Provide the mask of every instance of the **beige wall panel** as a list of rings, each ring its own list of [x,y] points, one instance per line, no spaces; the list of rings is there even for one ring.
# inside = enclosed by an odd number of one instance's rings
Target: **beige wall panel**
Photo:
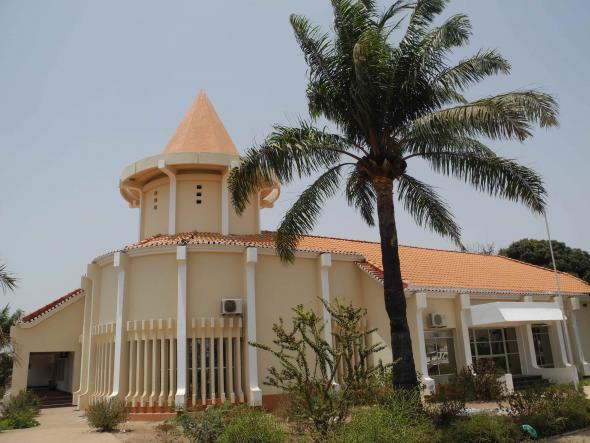
[[[84,298],[82,297],[53,315],[41,321],[31,328],[13,327],[11,333],[20,360],[14,365],[12,393],[26,388],[28,371],[29,354],[33,352],[75,352],[72,377],[72,385],[74,390],[78,388],[79,381],[81,346],[79,338],[82,333],[84,304]]]
[[[392,359],[390,347],[391,342],[390,337],[389,319],[385,311],[383,292],[383,286],[377,281],[359,269],[359,271],[363,293],[364,305],[367,309],[367,317],[370,328],[378,328],[371,336],[371,344],[384,343],[388,347],[375,355],[374,354],[372,363],[375,364],[380,360],[386,363],[390,363]]]
[[[127,270],[126,313],[126,320],[140,320],[156,318],[175,318],[177,306],[177,262],[175,253],[168,254],[158,254],[131,258]]]
[[[97,305],[99,313],[97,318],[94,321],[95,324],[102,324],[115,322],[116,310],[117,282],[118,273],[111,263],[110,265],[103,266],[101,270],[100,294],[100,298]]]
[[[221,316],[221,298],[245,298],[244,289],[244,260],[243,253],[189,252],[188,257],[187,286],[187,318],[216,317]]]
[[[448,326],[446,327],[451,329],[457,327],[456,314],[456,299],[445,299],[427,298],[427,306],[424,310],[424,326],[427,331],[429,328],[427,318],[428,314],[434,313],[446,315]]]
[[[147,238],[159,234],[168,234],[169,200],[169,188],[168,179],[160,179],[145,186],[142,198],[142,203],[141,214],[142,220],[141,224],[142,228],[142,238]]]
[[[231,202],[231,194],[228,198],[229,210],[229,233],[232,234],[242,235],[249,234],[257,234],[259,231],[259,218],[258,209],[255,200],[258,197],[253,197],[251,202],[245,209],[241,216],[236,213]]]
[[[333,256],[332,264],[329,273],[331,299],[333,300],[337,298],[346,302],[352,302],[356,307],[364,306],[363,293],[361,283],[361,273],[355,263],[346,261],[336,261]]]
[[[259,255],[256,270],[256,291],[257,341],[264,344],[273,345],[274,334],[271,327],[281,316],[289,327],[292,316],[292,308],[299,304],[307,308],[312,308],[320,313],[319,290],[319,279],[317,258],[310,259],[298,258],[294,264],[284,265],[277,256]],[[259,379],[261,383],[267,376],[269,367],[276,364],[276,360],[268,352],[258,351],[258,360]],[[277,393],[275,389],[261,384],[264,394],[270,394]]]
[[[220,177],[215,175],[208,175],[204,174],[194,178],[188,179],[182,176],[178,176],[177,180],[177,232],[190,232],[194,231],[205,232],[220,232],[221,228],[221,208],[220,204],[221,198]],[[196,189],[199,184],[202,189]],[[201,196],[196,195],[201,192]],[[197,201],[202,202],[197,205]]]

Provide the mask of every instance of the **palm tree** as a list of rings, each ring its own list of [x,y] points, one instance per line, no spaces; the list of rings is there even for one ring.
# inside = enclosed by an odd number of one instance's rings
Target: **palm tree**
[[[325,33],[302,16],[292,15],[290,21],[309,68],[307,96],[311,121],[302,121],[295,128],[277,125],[263,143],[248,150],[240,166],[232,171],[230,186],[234,207],[241,213],[258,188],[276,180],[284,184],[305,176],[318,176],[286,213],[276,233],[276,248],[282,260],[292,261],[298,240],[314,227],[326,199],[336,195],[345,181],[344,192],[348,204],[356,208],[366,223],[374,225],[376,211],[381,243],[385,306],[390,322],[393,359],[395,363],[393,384],[397,387],[416,387],[418,383],[412,352],[398,249],[394,196],[402,207],[412,215],[416,222],[460,244],[460,229],[446,204],[432,187],[408,173],[410,160],[423,160],[437,173],[457,178],[488,194],[522,203],[538,214],[544,212],[546,192],[542,180],[534,171],[511,160],[498,156],[479,139],[522,141],[530,137],[533,124],[548,127],[557,125],[557,104],[550,95],[536,90],[520,90],[470,101],[462,95],[467,88],[492,75],[510,73],[510,64],[496,50],[483,50],[454,64],[449,63],[450,51],[467,43],[471,34],[470,22],[464,14],[454,15],[435,28],[432,23],[446,5],[446,0],[397,1],[381,13],[373,0],[333,0],[333,33]],[[319,117],[333,123],[334,131],[313,126]],[[392,35],[401,30],[398,43],[392,43]]]
[[[12,313],[10,311],[10,307],[7,303],[0,311],[0,391],[1,393],[9,381],[12,371],[13,361],[16,356],[12,344],[10,337],[10,329],[22,316],[24,312],[18,309]]]

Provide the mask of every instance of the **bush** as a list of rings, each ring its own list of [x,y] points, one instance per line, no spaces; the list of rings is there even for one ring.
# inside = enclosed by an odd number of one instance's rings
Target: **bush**
[[[86,411],[86,418],[90,426],[96,429],[100,432],[111,432],[129,419],[129,411],[124,401],[118,398],[113,399],[105,400],[100,400],[89,406]]]
[[[453,443],[457,442],[466,443],[511,443],[520,440],[521,432],[519,428],[510,418],[502,416],[496,416],[485,413],[477,413],[468,418],[454,422],[446,431],[443,436],[443,442]]]
[[[194,413],[183,413],[175,422],[182,428],[184,436],[188,438],[191,442],[206,443],[212,443],[216,442],[218,438],[224,430],[225,425],[229,418],[230,405],[226,402],[218,406],[210,406],[205,411]]]
[[[466,405],[465,401],[461,399],[445,398],[436,403],[429,403],[425,404],[425,410],[427,413],[436,424],[440,426],[447,426],[458,418],[464,416],[466,411],[465,407]]]
[[[437,432],[429,418],[416,412],[413,405],[411,414],[404,408],[397,410],[391,407],[374,406],[369,408],[358,408],[354,410],[350,421],[331,436],[329,442],[334,443],[412,443],[437,442]]]
[[[343,304],[339,302],[327,303],[320,299],[331,315],[334,323],[333,334],[333,346],[324,339],[324,319],[312,310],[307,310],[301,304],[293,309],[292,325],[288,327],[281,318],[273,327],[275,348],[259,343],[249,343],[250,345],[271,353],[279,364],[270,368],[264,384],[277,388],[288,395],[289,406],[286,411],[289,417],[300,426],[310,428],[314,439],[322,439],[346,420],[351,405],[367,402],[367,398],[375,397],[370,393],[372,385],[377,385],[380,376],[386,368],[381,365],[375,366],[369,365],[369,357],[385,348],[383,344],[366,345],[366,338],[375,330],[365,330],[362,324],[366,309]],[[335,382],[339,383],[340,389],[334,389]]]
[[[584,395],[570,386],[551,386],[544,389],[532,389],[515,392],[508,397],[508,414],[513,417],[518,423],[531,425],[541,437],[545,437],[581,428],[590,425],[590,401],[586,399]]]
[[[40,399],[33,392],[27,391],[22,391],[17,394],[4,399],[0,412],[1,417],[0,424],[0,430],[19,429],[34,427],[40,423],[34,418],[40,414]]]
[[[461,394],[464,400],[475,400],[486,401],[499,400],[504,397],[505,389],[505,384],[499,379],[503,374],[496,366],[492,360],[486,359],[478,359],[473,365],[465,367],[461,370],[453,382],[457,391]]]
[[[273,416],[259,409],[247,407],[236,407],[231,414],[231,419],[226,425],[217,442],[222,443],[280,443],[285,441],[286,437],[285,433],[279,426]]]

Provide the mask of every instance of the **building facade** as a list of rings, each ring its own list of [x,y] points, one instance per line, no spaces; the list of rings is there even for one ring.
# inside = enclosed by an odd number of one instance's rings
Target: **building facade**
[[[315,309],[330,326],[332,319],[319,300],[344,300],[367,308],[367,327],[377,329],[368,340],[390,344],[389,323],[384,310],[380,248],[378,243],[307,235],[299,243],[294,264],[284,265],[275,252],[272,232],[260,231],[260,210],[272,207],[281,193],[278,183],[259,190],[241,216],[233,210],[227,184],[229,172],[240,162],[239,154],[206,95],[201,91],[162,154],[143,159],[125,168],[119,186],[122,197],[139,212],[138,242],[95,258],[88,265],[80,288],[26,316],[11,332],[19,358],[15,361],[11,392],[46,386],[73,393],[73,400],[81,409],[98,399],[118,397],[126,400],[135,412],[160,412],[187,405],[205,405],[223,400],[269,405],[280,393],[262,384],[273,357],[247,344],[253,341],[272,344],[272,323],[291,317],[291,308],[299,304]],[[532,374],[556,382],[574,382],[590,373],[590,284],[560,272],[558,292],[554,272],[503,257],[402,246],[400,252],[415,362],[429,390],[478,359],[492,359],[507,372],[507,383]],[[391,361],[390,346],[372,360]]]

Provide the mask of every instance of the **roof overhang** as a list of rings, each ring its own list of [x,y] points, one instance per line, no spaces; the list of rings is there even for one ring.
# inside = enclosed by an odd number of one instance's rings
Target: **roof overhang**
[[[471,326],[475,327],[480,326],[507,325],[505,324],[516,325],[521,324],[564,320],[563,312],[557,303],[553,302],[494,302],[470,306],[471,318]]]

